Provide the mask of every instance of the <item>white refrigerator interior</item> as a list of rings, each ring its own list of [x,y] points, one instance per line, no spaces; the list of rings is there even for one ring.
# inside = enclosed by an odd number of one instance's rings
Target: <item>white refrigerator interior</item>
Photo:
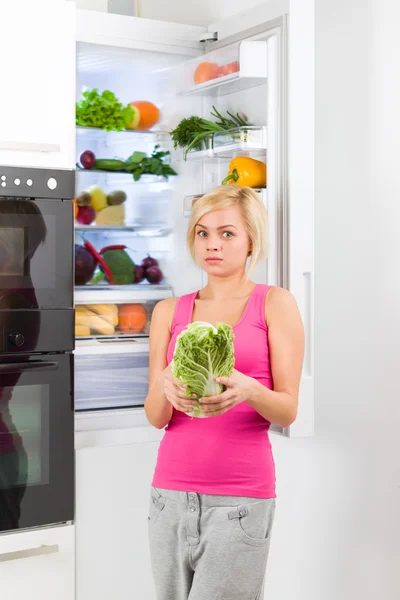
[[[268,180],[266,188],[257,190],[268,211],[269,227],[269,258],[260,264],[253,275],[255,282],[286,287],[294,293],[306,324],[308,342],[311,347],[312,319],[312,237],[301,236],[305,223],[298,208],[301,201],[307,218],[312,197],[296,198],[296,222],[290,218],[287,149],[287,91],[286,68],[287,30],[285,17],[278,19],[253,35],[249,33],[230,37],[228,41],[198,42],[213,35],[196,27],[163,23],[88,11],[78,11],[77,77],[76,96],[78,100],[85,89],[111,90],[123,104],[146,99],[160,108],[162,118],[150,132],[107,132],[83,127],[77,127],[77,161],[83,151],[90,150],[99,158],[116,158],[124,160],[136,150],[150,154],[156,145],[171,152],[171,165],[179,175],[165,179],[145,175],[135,182],[131,174],[103,172],[78,169],[76,194],[98,184],[107,193],[122,189],[126,194],[124,227],[76,227],[76,243],[81,244],[88,240],[98,249],[107,245],[122,244],[137,265],[148,254],[159,262],[164,278],[160,285],[108,286],[106,290],[77,286],[75,298],[76,306],[105,301],[117,304],[132,302],[144,303],[150,319],[154,301],[173,295],[178,296],[200,288],[205,282],[204,274],[194,265],[186,247],[186,230],[193,200],[221,183],[228,173],[230,161],[237,156],[248,156],[267,162]],[[189,152],[185,161],[182,149],[175,150],[169,133],[183,118],[195,115],[212,120],[213,106],[223,115],[239,113],[247,118],[249,125],[238,134],[216,134],[210,146],[207,139],[201,149]],[[193,78],[196,67],[205,62],[241,66],[224,76],[196,85]],[[302,429],[302,409],[309,417],[313,386],[307,386],[306,397],[301,398],[296,435],[312,434],[308,416]],[[96,335],[92,340],[77,340],[78,371],[81,347],[92,347],[94,354],[102,355],[105,341],[111,347],[111,339],[105,340]],[[78,402],[83,409],[85,398],[78,381]],[[308,379],[312,378],[311,359],[307,354]],[[94,361],[90,367],[91,379],[96,369]],[[293,280],[300,289],[290,289]],[[96,399],[92,398],[91,408],[96,408]],[[107,365],[99,359],[98,367]],[[125,348],[129,348],[129,340],[125,339]],[[148,335],[148,327],[140,334]],[[114,408],[125,406],[117,403]]]

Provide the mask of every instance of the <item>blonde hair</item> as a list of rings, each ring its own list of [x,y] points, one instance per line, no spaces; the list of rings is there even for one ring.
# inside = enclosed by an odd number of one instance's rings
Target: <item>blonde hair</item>
[[[266,257],[268,253],[268,217],[267,212],[259,196],[252,188],[240,186],[232,184],[227,184],[216,188],[210,192],[201,197],[195,202],[188,227],[187,238],[187,242],[193,259],[196,263],[195,249],[196,225],[205,214],[217,210],[237,206],[239,207],[251,245],[251,256],[248,268],[248,273],[250,273],[262,259]]]

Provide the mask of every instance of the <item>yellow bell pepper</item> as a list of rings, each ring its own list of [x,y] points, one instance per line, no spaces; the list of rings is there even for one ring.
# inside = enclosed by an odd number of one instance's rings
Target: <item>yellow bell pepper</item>
[[[267,180],[267,167],[265,163],[248,157],[244,157],[240,156],[235,158],[230,162],[228,175],[222,182],[223,185],[228,184],[235,184],[241,186],[246,186],[254,188],[265,187]]]

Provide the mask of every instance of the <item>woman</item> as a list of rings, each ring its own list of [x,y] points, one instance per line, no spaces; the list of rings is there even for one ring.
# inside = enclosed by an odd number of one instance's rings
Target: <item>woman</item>
[[[217,188],[197,201],[190,220],[187,238],[194,261],[208,274],[208,283],[202,290],[179,298],[171,298],[158,303],[153,313],[150,336],[150,382],[145,408],[149,422],[158,429],[168,426],[159,449],[151,493],[149,532],[152,566],[158,600],[255,600],[263,597],[264,579],[275,507],[275,468],[268,432],[270,422],[287,428],[295,420],[304,349],[304,336],[301,318],[293,296],[282,288],[255,284],[246,276],[266,254],[267,214],[257,194],[249,188],[228,185]],[[231,377],[222,377],[216,380],[227,388],[223,393],[200,400],[207,418],[191,418],[186,414],[191,412],[196,401],[187,395],[182,383],[173,377],[170,366],[178,334],[192,321],[224,322],[234,326],[235,369]]]

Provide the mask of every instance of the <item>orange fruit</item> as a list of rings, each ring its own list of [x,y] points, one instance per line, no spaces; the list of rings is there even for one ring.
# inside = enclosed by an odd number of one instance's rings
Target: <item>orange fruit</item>
[[[77,203],[76,199],[74,199],[72,200],[74,207],[73,206],[74,212],[74,218],[76,218],[78,213],[79,208]]]
[[[219,70],[219,66],[217,63],[207,62],[202,62],[196,67],[194,74],[194,82],[197,84],[203,83],[209,80],[216,78]]]
[[[138,125],[134,128],[137,130],[146,131],[152,128],[159,120],[160,116],[160,112],[158,108],[153,103],[146,101],[137,101],[129,103],[139,111],[140,117]]]
[[[143,330],[146,324],[147,320],[147,315],[146,310],[143,305],[139,304],[128,304],[119,306],[119,328],[123,333],[130,334],[137,333]]]

